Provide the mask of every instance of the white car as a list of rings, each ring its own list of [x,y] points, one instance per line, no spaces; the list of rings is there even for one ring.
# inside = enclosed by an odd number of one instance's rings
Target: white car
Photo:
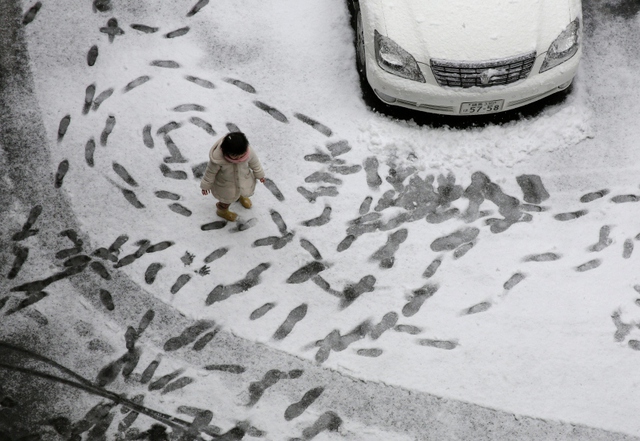
[[[356,32],[356,62],[361,75],[368,81],[378,98],[388,104],[444,115],[468,115],[493,113],[510,110],[533,102],[569,87],[576,73],[581,55],[582,25],[581,0],[349,0]]]

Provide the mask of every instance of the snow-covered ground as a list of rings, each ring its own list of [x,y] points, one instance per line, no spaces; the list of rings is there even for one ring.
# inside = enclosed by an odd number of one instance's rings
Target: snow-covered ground
[[[640,17],[621,17],[613,7],[585,2],[586,28],[583,62],[572,92],[564,102],[527,119],[465,130],[399,121],[371,111],[361,99],[347,8],[343,1],[249,0],[213,2],[188,18],[193,1],[114,2],[111,12],[94,12],[85,0],[47,0],[25,30],[39,105],[51,148],[51,170],[94,248],[107,248],[124,234],[116,260],[93,258],[111,272],[118,271],[190,319],[215,322],[223,331],[316,362],[347,375],[520,414],[640,436],[639,404],[640,306],[639,252],[632,249],[640,239],[638,183],[640,88],[635,80],[640,69]],[[223,225],[215,215],[213,198],[201,196],[198,177],[213,142],[235,126],[245,133],[263,162],[270,183],[257,189],[251,211],[235,205],[242,221]],[[109,42],[107,21],[114,16],[122,33]],[[95,63],[87,64],[88,51],[94,45],[99,49]],[[141,249],[168,241],[169,248]]]

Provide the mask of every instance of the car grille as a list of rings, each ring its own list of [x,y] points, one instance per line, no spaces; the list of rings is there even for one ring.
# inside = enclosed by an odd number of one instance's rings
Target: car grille
[[[483,62],[456,62],[443,60],[431,59],[431,68],[435,78],[440,86],[459,87],[467,88],[476,86],[479,87],[488,87],[509,84],[522,79],[526,78],[529,74],[535,61],[536,53],[534,52],[528,54],[506,59]]]

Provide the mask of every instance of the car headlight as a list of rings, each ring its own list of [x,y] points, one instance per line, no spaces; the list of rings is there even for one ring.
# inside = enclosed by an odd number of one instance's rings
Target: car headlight
[[[396,43],[391,39],[382,35],[376,30],[374,32],[375,52],[378,65],[384,70],[392,74],[415,81],[426,82],[414,57]]]
[[[576,54],[579,48],[580,22],[579,18],[576,18],[570,23],[554,41],[550,46],[548,50],[544,61],[540,69],[540,73],[550,69],[566,61]]]

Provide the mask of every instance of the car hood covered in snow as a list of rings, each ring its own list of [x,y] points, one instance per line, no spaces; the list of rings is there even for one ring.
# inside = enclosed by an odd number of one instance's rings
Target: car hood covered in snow
[[[412,54],[419,62],[428,63],[430,58],[461,61],[481,61],[509,57],[535,51],[539,54],[546,51],[550,44],[569,23],[573,17],[569,0],[386,0],[376,1],[383,12],[382,23],[377,23],[376,28],[391,38]]]

